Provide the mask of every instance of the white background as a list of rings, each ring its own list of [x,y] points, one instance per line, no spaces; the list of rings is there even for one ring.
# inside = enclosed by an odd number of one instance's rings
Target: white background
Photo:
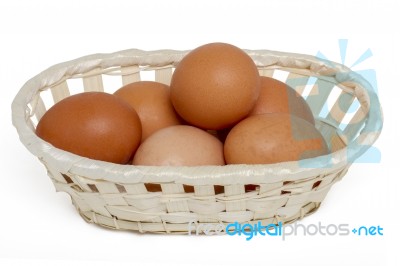
[[[399,208],[398,140],[399,130],[398,122],[400,89],[398,75],[399,36],[396,18],[400,10],[398,1],[341,1],[249,1],[119,1],[2,1],[0,5],[0,115],[1,119],[0,176],[0,265],[103,265],[129,264],[140,265],[186,265],[190,263],[197,265],[249,265],[254,264],[287,265],[399,265],[398,247],[399,226],[397,216]],[[241,237],[220,236],[216,237],[161,236],[108,230],[84,222],[76,212],[66,194],[56,193],[42,165],[24,148],[11,124],[11,101],[24,82],[51,65],[88,54],[134,48],[150,50],[166,48],[177,49],[191,49],[202,44],[215,41],[229,42],[242,48],[275,50],[313,54],[321,51],[331,60],[340,61],[338,42],[341,38],[349,40],[346,64],[350,65],[369,47],[374,55],[354,70],[373,68],[377,74],[379,94],[385,115],[384,130],[376,145],[382,153],[382,161],[378,164],[354,164],[342,181],[333,187],[317,213],[304,219],[302,223],[347,223],[354,226],[379,225],[384,228],[384,237],[292,237],[287,240],[259,237],[247,242]]]

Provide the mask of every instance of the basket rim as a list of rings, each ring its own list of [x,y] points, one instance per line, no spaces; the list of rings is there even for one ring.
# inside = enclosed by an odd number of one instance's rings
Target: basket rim
[[[57,83],[63,77],[86,72],[100,67],[105,68],[116,66],[145,65],[158,66],[177,65],[181,59],[190,50],[159,50],[149,51],[134,49],[129,49],[113,53],[88,55],[52,66],[27,81],[19,91],[12,102],[12,122],[18,133],[21,141],[27,149],[41,160],[51,163],[55,167],[62,173],[68,172],[96,180],[100,179],[115,182],[135,183],[142,182],[168,182],[187,183],[195,185],[201,185],[211,180],[224,184],[232,184],[231,177],[228,183],[226,176],[234,176],[236,184],[246,184],[250,182],[271,183],[283,178],[287,181],[291,181],[309,176],[327,173],[340,169],[353,162],[366,151],[376,140],[379,136],[383,126],[383,116],[378,97],[369,83],[361,76],[342,64],[308,55],[267,50],[244,50],[254,61],[259,68],[289,68],[301,74],[330,77],[338,83],[346,83],[354,93],[367,113],[365,124],[359,135],[344,148],[328,155],[297,161],[258,165],[190,166],[144,166],[122,165],[85,158],[59,149],[39,138],[26,122],[29,116],[28,104],[35,94],[45,87],[49,87]]]

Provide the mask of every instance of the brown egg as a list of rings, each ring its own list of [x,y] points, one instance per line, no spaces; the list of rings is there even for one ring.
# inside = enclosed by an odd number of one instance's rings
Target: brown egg
[[[269,164],[288,161],[295,161],[327,154],[328,150],[326,143],[319,131],[310,123],[298,117],[286,114],[278,113],[266,114],[252,116],[245,119],[240,122],[231,130],[226,139],[224,149],[225,159],[228,164]]]
[[[175,111],[170,100],[170,93],[169,86],[161,83],[149,81],[141,81],[128,84],[115,92],[114,95],[126,101],[135,109],[139,116],[142,126],[142,141],[155,132],[163,128],[174,125],[180,125],[180,120]]]
[[[246,116],[253,108],[259,94],[259,85],[260,81],[258,71],[256,66],[250,57],[242,50],[234,46],[223,43],[212,43],[198,47],[185,56],[176,68],[172,77],[171,84],[171,99],[177,113],[184,119],[191,124],[201,128],[218,130],[232,125],[236,123]]]
[[[311,110],[304,98],[288,85],[278,80],[268,77],[261,77],[260,94],[256,104],[250,114],[250,115],[255,115],[267,113],[285,113],[297,116],[315,125],[315,121]]]
[[[38,136],[58,148],[75,154],[93,159],[122,164],[127,163],[139,145],[141,137],[141,126],[139,118],[134,109],[127,103],[113,95],[101,92],[86,92],[67,97],[50,108],[44,115],[39,122],[36,131]]]
[[[225,165],[223,154],[223,145],[218,139],[207,132],[191,126],[181,125],[177,126],[173,126],[159,130],[148,138],[141,144],[136,153],[133,160],[133,164],[138,165],[150,165],[155,166],[159,165],[170,166],[188,166],[211,165]]]

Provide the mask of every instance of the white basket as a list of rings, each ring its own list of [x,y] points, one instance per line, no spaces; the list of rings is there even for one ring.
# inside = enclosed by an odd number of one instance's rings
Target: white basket
[[[272,76],[276,70],[289,72],[286,82],[301,94],[306,86],[306,80],[311,76],[318,78],[307,99],[316,119],[316,124],[333,152],[328,155],[296,162],[287,162],[269,165],[240,165],[185,167],[163,167],[120,165],[84,158],[56,148],[34,135],[36,123],[46,111],[43,93],[50,91],[52,95],[51,105],[70,95],[69,79],[82,79],[84,91],[103,91],[103,77],[108,76],[122,79],[122,84],[138,81],[143,71],[154,71],[156,81],[169,84],[174,68],[188,51],[160,50],[156,51],[127,50],[109,54],[95,54],[53,66],[28,81],[17,94],[12,105],[12,118],[22,143],[46,166],[49,175],[57,190],[67,192],[79,212],[85,220],[110,228],[134,230],[142,232],[188,233],[188,226],[191,221],[197,226],[206,223],[225,225],[232,222],[247,223],[291,223],[317,210],[332,185],[343,177],[352,162],[366,151],[379,136],[382,126],[382,113],[378,99],[371,87],[362,77],[340,64],[320,60],[312,56],[263,50],[254,51],[244,50],[253,58],[262,76]],[[360,106],[347,126],[342,131],[339,126],[354,101],[358,101]],[[340,89],[338,100],[334,100],[327,116],[321,117],[321,111],[336,89]],[[247,184],[255,184],[256,190],[246,191]]]

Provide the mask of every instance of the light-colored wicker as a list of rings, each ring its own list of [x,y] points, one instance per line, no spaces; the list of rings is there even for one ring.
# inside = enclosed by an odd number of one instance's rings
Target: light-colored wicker
[[[133,230],[143,232],[178,233],[188,233],[188,222],[196,225],[238,222],[243,223],[290,223],[316,211],[332,185],[341,179],[355,159],[365,152],[378,137],[382,127],[382,114],[378,99],[371,87],[363,78],[344,66],[333,62],[322,61],[312,56],[261,50],[254,51],[246,50],[258,67],[261,75],[272,76],[277,71],[289,72],[286,82],[302,94],[307,88],[307,81],[310,76],[318,78],[311,89],[307,100],[317,120],[316,124],[333,152],[329,155],[297,162],[288,162],[269,165],[241,165],[186,167],[161,167],[118,165],[84,158],[58,149],[37,137],[34,132],[37,122],[51,105],[70,95],[72,91],[76,93],[68,82],[82,79],[84,91],[103,91],[104,77],[119,78],[125,84],[140,80],[142,74],[154,71],[155,80],[169,84],[174,67],[188,51],[161,50],[157,51],[144,51],[131,49],[110,54],[95,54],[53,66],[30,80],[24,85],[15,98],[12,105],[12,118],[22,143],[45,165],[57,191],[67,192],[84,220],[110,228]],[[349,124],[341,130],[339,126],[352,104],[358,101],[361,106],[353,114]],[[256,190],[246,191],[245,184],[256,184]],[[330,98],[331,103],[327,114],[321,114]],[[334,90],[339,89],[335,99],[331,99]],[[52,96],[49,101],[44,95],[50,91]]]

